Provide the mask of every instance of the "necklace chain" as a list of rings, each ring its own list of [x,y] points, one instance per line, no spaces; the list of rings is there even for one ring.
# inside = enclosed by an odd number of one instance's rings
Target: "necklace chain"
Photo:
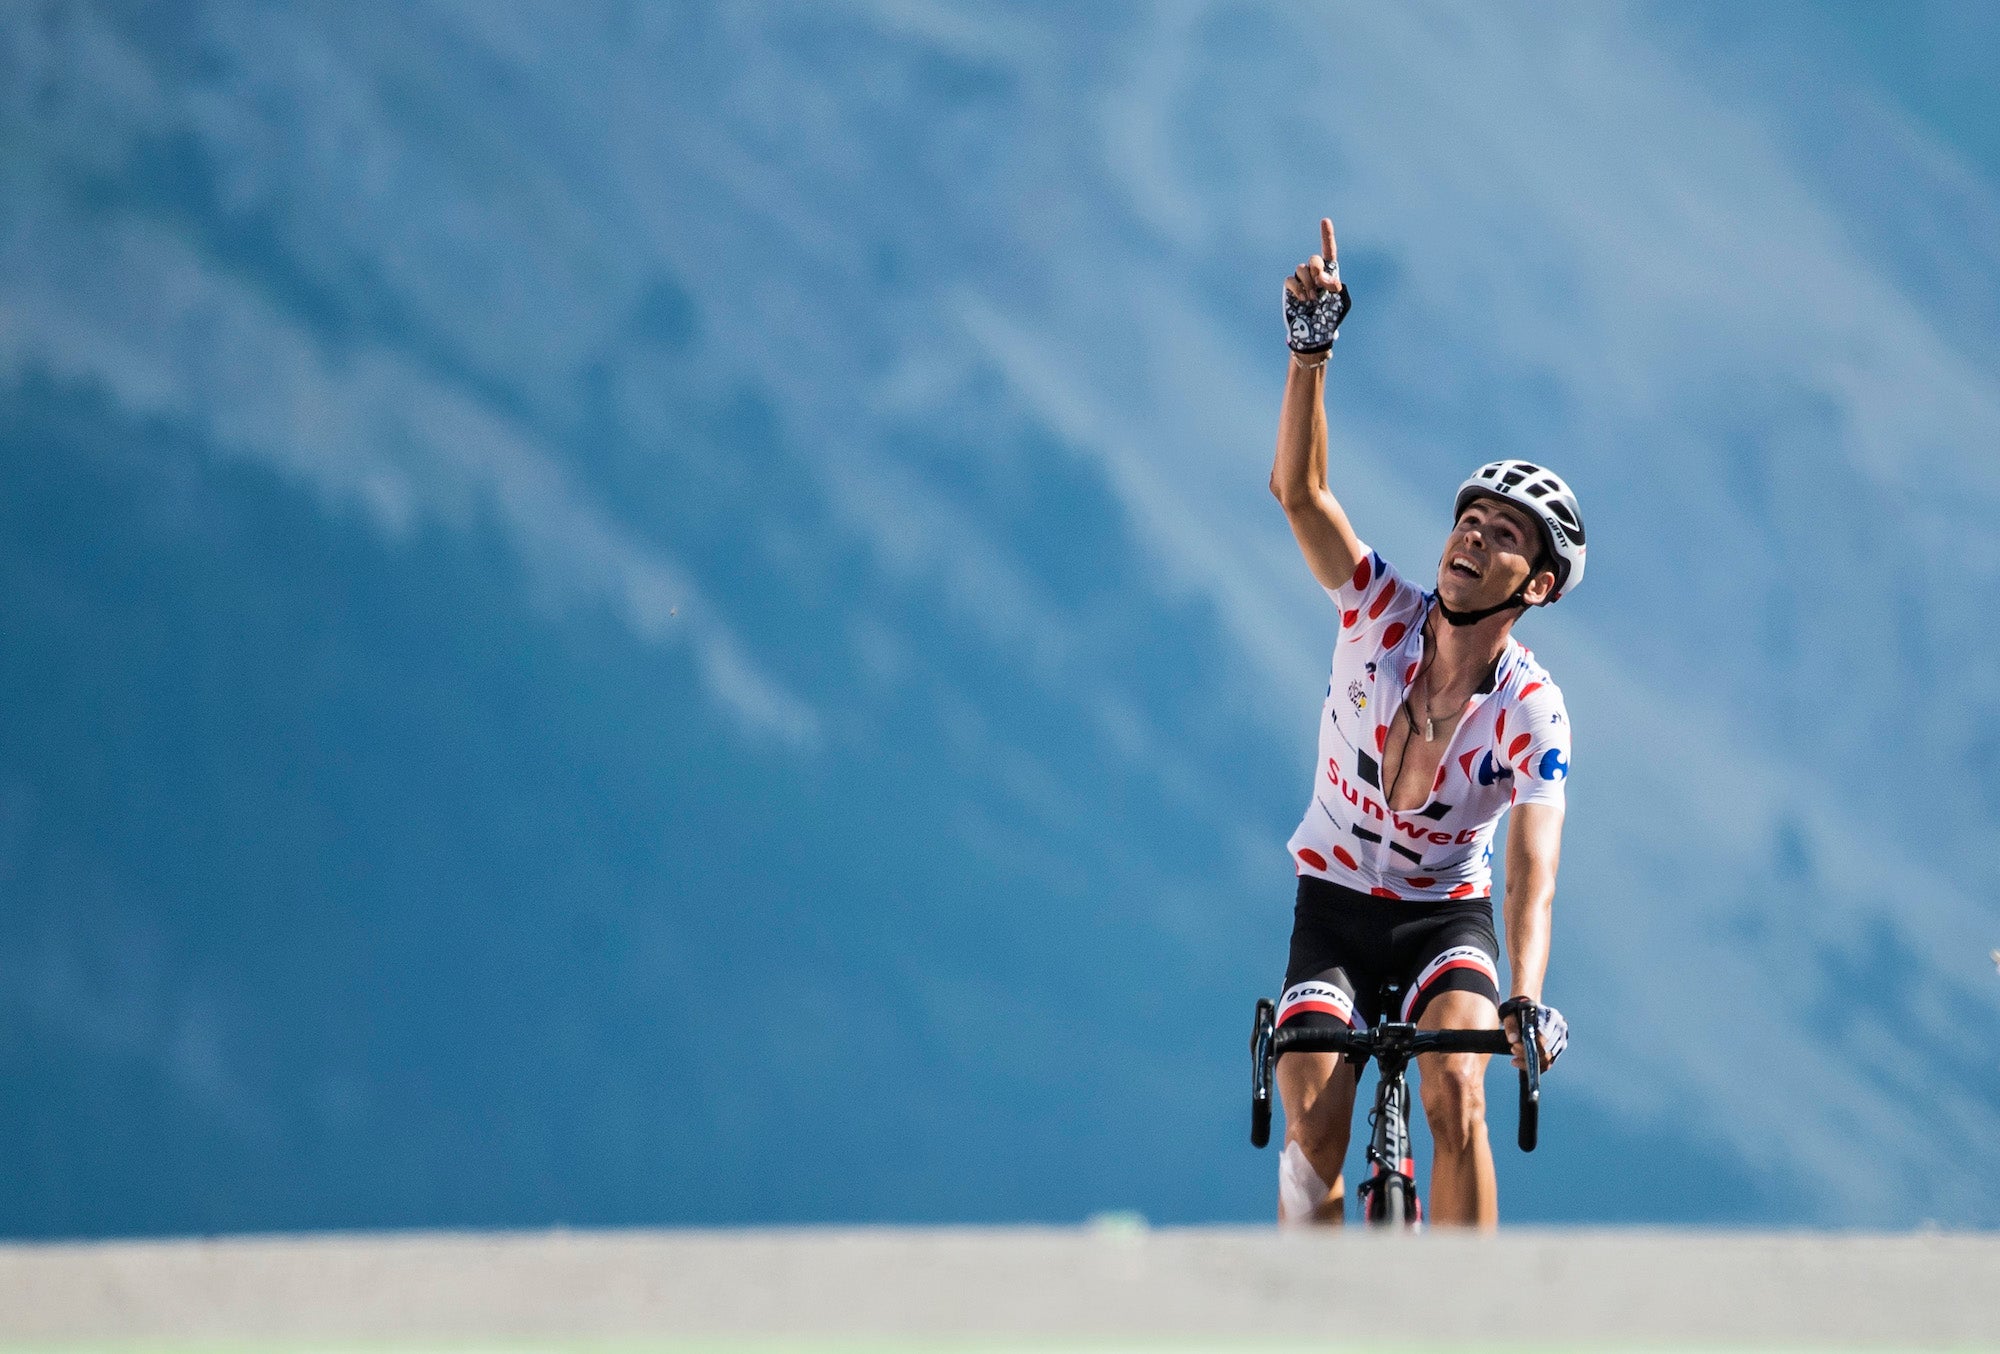
[[[1423,658],[1419,675],[1423,683],[1423,713],[1424,717],[1423,736],[1427,743],[1435,742],[1437,738],[1432,700],[1434,693],[1432,663],[1436,656],[1435,639],[1430,641],[1430,650]],[[1406,697],[1404,704],[1405,712],[1409,711],[1411,701]],[[1426,615],[1424,629],[1428,634],[1430,618]],[[1416,725],[1415,716],[1411,714],[1410,722],[1414,732]]]
[[[1401,712],[1409,724],[1413,735],[1418,731],[1417,718],[1414,709],[1417,681],[1421,680],[1423,687],[1423,720],[1422,733],[1426,744],[1437,742],[1436,718],[1431,704],[1434,693],[1431,666],[1436,656],[1436,640],[1431,631],[1431,616],[1425,615],[1423,628],[1427,641],[1425,654],[1420,661],[1418,673],[1412,678],[1410,690],[1404,699]],[[1407,762],[1407,743],[1404,749],[1403,760]],[[1395,776],[1400,779],[1401,771],[1400,766]],[[1392,785],[1393,781],[1385,779],[1385,783]]]

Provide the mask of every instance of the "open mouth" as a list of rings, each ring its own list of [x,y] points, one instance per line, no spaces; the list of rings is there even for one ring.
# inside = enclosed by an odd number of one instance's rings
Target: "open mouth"
[[[1460,576],[1475,579],[1480,578],[1480,572],[1463,556],[1455,556],[1450,559],[1447,568],[1452,572]]]

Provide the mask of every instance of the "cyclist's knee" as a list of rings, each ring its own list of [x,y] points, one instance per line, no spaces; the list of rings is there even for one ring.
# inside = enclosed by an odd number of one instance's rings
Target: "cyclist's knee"
[[[1279,1065],[1279,1082],[1286,1114],[1286,1141],[1296,1142],[1315,1164],[1322,1167],[1328,1181],[1336,1174],[1349,1142],[1355,1090],[1354,1069],[1329,1057],[1320,1063],[1289,1054]]]
[[[1349,1143],[1351,1125],[1346,1117],[1327,1112],[1328,1107],[1319,1107],[1321,1112],[1304,1115],[1296,1124],[1287,1124],[1287,1142],[1296,1143],[1325,1178],[1330,1181],[1338,1173]]]
[[[1481,1061],[1478,1055],[1448,1055],[1424,1069],[1421,1086],[1422,1100],[1433,1138],[1441,1149],[1451,1152],[1467,1150],[1484,1132],[1485,1099]]]

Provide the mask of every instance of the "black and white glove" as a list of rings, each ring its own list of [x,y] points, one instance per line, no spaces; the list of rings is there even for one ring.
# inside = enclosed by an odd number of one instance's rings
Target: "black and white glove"
[[[1566,1047],[1568,1035],[1566,1020],[1556,1008],[1539,1004],[1527,996],[1515,996],[1498,1007],[1504,1025],[1509,1017],[1515,1017],[1517,1027],[1508,1031],[1517,1048],[1516,1057],[1523,1056],[1518,1028],[1519,1017],[1531,1007],[1536,1013],[1533,1019],[1538,1031],[1543,1055],[1543,1070],[1548,1070]]]
[[[1332,288],[1320,291],[1312,301],[1301,301],[1288,287],[1284,295],[1284,309],[1288,344],[1295,353],[1310,354],[1329,351],[1337,336],[1337,329],[1351,306],[1348,288],[1336,279]]]

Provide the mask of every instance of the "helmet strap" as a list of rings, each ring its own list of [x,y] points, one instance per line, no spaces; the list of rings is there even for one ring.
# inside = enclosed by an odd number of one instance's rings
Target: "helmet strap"
[[[1470,611],[1455,610],[1444,603],[1441,596],[1435,596],[1437,610],[1449,624],[1457,628],[1475,624],[1510,608],[1518,608],[1524,611],[1531,605],[1523,600],[1526,583],[1511,597],[1494,606]]]

